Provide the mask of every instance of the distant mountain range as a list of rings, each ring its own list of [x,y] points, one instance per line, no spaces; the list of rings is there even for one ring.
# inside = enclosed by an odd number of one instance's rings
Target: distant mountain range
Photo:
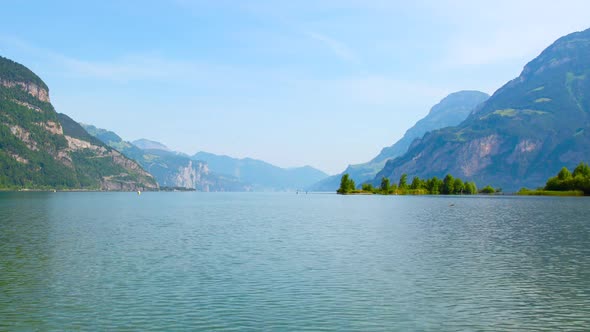
[[[191,157],[184,154],[170,150],[165,144],[147,139],[139,139],[132,143],[125,141],[114,132],[98,128],[91,125],[83,124],[84,128],[92,135],[111,147],[117,149],[130,158],[135,160],[156,178],[160,186],[193,188],[202,191],[289,191],[300,190],[328,176],[324,173],[311,167],[284,169],[262,161],[248,158],[244,159],[238,159],[204,152],[200,152]]]
[[[82,124],[88,133],[109,146],[120,151],[128,157],[138,162],[142,167],[153,175],[161,187],[177,187],[190,188],[202,191],[246,191],[250,189],[246,184],[240,183],[237,179],[216,174],[213,173],[205,162],[193,160],[185,155],[171,151],[164,144],[157,142],[144,139],[135,141],[139,146],[123,140],[120,136],[113,132],[90,125],[86,124]]]
[[[525,66],[520,76],[507,83],[491,96],[475,91],[462,91],[450,95],[433,107],[428,115],[407,131],[402,139],[365,164],[351,165],[345,171],[359,184],[366,181],[378,185],[383,176],[396,182],[402,174],[424,178],[443,177],[448,173],[483,186],[489,184],[510,191],[525,187],[542,186],[547,178],[555,174],[564,166],[572,169],[580,162],[590,160],[590,29],[560,38]],[[255,159],[239,159],[202,152],[192,156],[172,151],[161,143],[144,139],[132,143],[125,141],[115,133],[89,125],[81,126],[66,115],[57,113],[50,102],[48,87],[40,78],[24,66],[0,56],[0,189],[157,190],[159,186],[192,188],[204,191],[276,191],[309,189],[333,191],[339,185],[340,175],[329,177],[324,173],[309,166],[286,170]]]
[[[0,189],[74,189],[97,190],[154,190],[158,188],[155,179],[135,162],[91,136],[73,120],[64,114],[58,114],[50,102],[48,87],[39,77],[27,68],[11,60],[0,57]]]
[[[564,167],[573,168],[580,162],[590,160],[590,29],[562,37],[543,51],[540,55],[525,66],[520,76],[505,84],[480,106],[460,125],[431,132],[412,144],[406,154],[388,162],[372,182],[377,184],[384,175],[395,181],[404,173],[410,176],[431,177],[442,177],[447,173],[476,182],[480,185],[492,184],[513,192],[523,186],[530,187],[542,186],[548,178]]]
[[[343,174],[347,174],[358,183],[372,180],[378,172],[382,170],[386,162],[404,154],[413,141],[420,138],[427,132],[445,127],[457,125],[467,118],[468,115],[480,104],[489,98],[488,94],[478,91],[461,91],[450,94],[434,106],[433,106],[427,116],[417,122],[414,126],[407,130],[404,136],[398,141],[390,147],[383,148],[379,155],[367,163],[348,166],[346,170],[340,174],[329,177],[311,186],[309,190],[320,191],[335,191],[340,184],[340,180]]]
[[[203,152],[199,152],[190,158],[197,160],[205,161],[209,166],[211,170],[218,174],[222,174],[236,178],[241,182],[250,184],[255,191],[285,191],[302,190],[327,177],[327,174],[310,166],[294,168],[281,168],[260,160],[248,158],[240,159]]]

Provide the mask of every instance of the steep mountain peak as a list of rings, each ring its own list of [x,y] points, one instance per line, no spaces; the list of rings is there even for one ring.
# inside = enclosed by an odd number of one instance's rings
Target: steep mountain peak
[[[540,74],[549,69],[556,69],[570,62],[575,61],[588,56],[588,52],[590,49],[590,29],[579,32],[575,32],[560,38],[542,52],[539,56],[528,63],[524,68],[520,77],[524,79],[530,78],[532,76]]]
[[[12,60],[0,56],[0,85],[9,88],[16,87],[20,88],[41,101],[46,102],[50,102],[49,95],[49,90],[46,84],[41,80],[42,79],[26,67]]]
[[[444,98],[438,103],[432,107],[428,114],[427,118],[442,113],[459,113],[467,109],[471,111],[474,107],[488,99],[490,96],[486,93],[475,90],[464,90],[456,92],[450,94]]]
[[[407,153],[394,160],[390,160],[373,181],[377,184],[383,175],[396,180],[403,172],[411,176],[430,177],[434,176],[441,177],[448,173],[484,184],[491,184],[515,191],[521,186],[534,187],[542,184],[544,180],[564,167],[574,167],[581,161],[586,161],[590,152],[590,99],[588,95],[590,88],[590,30],[570,34],[557,40],[525,66],[521,74],[498,90],[463,122],[459,126],[431,132],[412,144]]]
[[[494,93],[489,103],[476,112],[478,117],[487,114],[506,109],[505,104],[514,104],[516,110],[528,109],[546,111],[542,109],[561,101],[563,109],[571,109],[570,101],[555,99],[556,95],[564,95],[564,90],[569,94],[577,94],[590,72],[590,63],[587,58],[590,53],[590,29],[569,34],[560,38],[545,49],[535,58],[526,64],[518,77],[508,82]],[[514,100],[518,97],[520,104],[515,104]],[[519,96],[529,95],[528,100]],[[559,109],[553,107],[552,111],[559,111]]]

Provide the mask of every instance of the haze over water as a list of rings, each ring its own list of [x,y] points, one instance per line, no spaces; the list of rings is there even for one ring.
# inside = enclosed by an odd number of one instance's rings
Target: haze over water
[[[588,198],[375,196],[357,196],[227,193],[83,193],[0,193],[0,330],[340,330],[385,331],[400,330],[583,330],[590,326],[590,206]]]

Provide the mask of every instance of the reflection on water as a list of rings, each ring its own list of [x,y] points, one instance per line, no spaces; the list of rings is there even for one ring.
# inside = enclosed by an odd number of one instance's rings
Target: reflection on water
[[[256,194],[146,193],[140,196],[129,193],[0,193],[0,330],[187,330],[202,329],[229,330],[361,330],[365,331],[416,330],[583,330],[590,326],[590,201],[585,198],[486,197],[422,197]]]

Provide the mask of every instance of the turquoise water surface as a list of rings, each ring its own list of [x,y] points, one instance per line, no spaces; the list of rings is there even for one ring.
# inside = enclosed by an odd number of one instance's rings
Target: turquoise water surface
[[[120,330],[141,331],[152,330],[293,331],[500,330],[587,330],[590,326],[590,200],[586,198],[506,197],[358,196],[232,193],[89,193],[0,193],[0,331]]]

